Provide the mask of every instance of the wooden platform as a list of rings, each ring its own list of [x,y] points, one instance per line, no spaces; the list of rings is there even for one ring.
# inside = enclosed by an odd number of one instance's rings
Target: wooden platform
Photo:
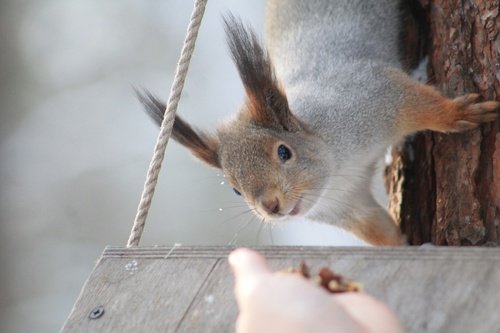
[[[233,294],[233,280],[226,258],[231,249],[227,247],[180,247],[173,249],[169,247],[153,247],[130,249],[107,247],[85,285],[67,321],[61,332],[233,332],[237,309]],[[298,266],[304,258],[313,270],[326,265],[346,276],[358,280],[364,285],[367,292],[389,304],[400,317],[408,332],[500,332],[500,248],[417,248],[413,247],[393,248],[269,247],[257,249],[268,258],[272,267],[277,269],[292,266]]]

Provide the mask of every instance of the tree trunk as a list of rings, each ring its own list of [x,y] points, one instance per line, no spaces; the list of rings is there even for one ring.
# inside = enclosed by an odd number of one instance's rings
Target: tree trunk
[[[410,138],[401,146],[392,150],[393,161],[386,171],[386,182],[390,197],[389,209],[400,225],[410,244],[416,245],[428,242],[438,245],[497,245],[500,239],[500,120],[479,129],[458,134],[421,133]],[[477,91],[486,99],[500,99],[500,35],[499,0],[419,0],[421,7],[419,21],[427,29],[428,73],[431,82],[449,98]]]

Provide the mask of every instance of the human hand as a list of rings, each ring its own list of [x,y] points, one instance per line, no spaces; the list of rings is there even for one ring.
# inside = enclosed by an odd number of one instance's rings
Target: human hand
[[[399,333],[404,331],[395,315],[386,305],[363,293],[352,293],[330,294],[301,276],[279,272],[273,273],[269,268],[264,258],[256,252],[248,249],[237,249],[230,254],[229,261],[234,273],[236,282],[235,292],[240,312],[236,325],[236,332],[241,333],[262,333],[271,332],[275,333],[332,332]]]

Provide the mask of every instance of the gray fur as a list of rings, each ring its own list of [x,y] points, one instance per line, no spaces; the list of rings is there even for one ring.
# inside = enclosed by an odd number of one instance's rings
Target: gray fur
[[[393,85],[387,77],[388,68],[401,68],[398,41],[399,41],[401,20],[399,0],[338,0],[334,1],[316,0],[304,1],[282,0],[268,1],[268,9],[266,19],[266,28],[268,45],[278,76],[284,85],[290,105],[291,110],[335,149],[334,153],[337,159],[351,158],[353,151],[379,156],[385,148],[395,140],[400,139],[392,136],[396,113],[392,110],[398,102],[398,88]],[[379,143],[374,152],[373,142]]]
[[[339,191],[326,191],[325,197],[334,197],[339,203],[320,205],[307,216],[320,221],[332,222],[348,229],[355,210],[361,215],[366,211],[379,209],[369,191],[374,164],[388,146],[401,137],[395,135],[397,108],[400,98],[400,90],[387,76],[390,72],[401,68],[398,42],[400,37],[401,14],[399,0],[338,0],[334,1],[316,0],[303,1],[273,0],[268,2],[266,21],[267,43],[278,77],[283,83],[292,112],[309,126],[327,144],[331,163],[331,180],[325,187],[337,188]]]
[[[208,135],[192,128],[178,117],[173,130],[173,138],[191,150],[194,155],[213,166],[221,167],[229,181],[243,196],[249,205],[267,222],[288,218],[300,206],[300,215],[351,230],[357,219],[374,214],[389,222],[397,235],[398,231],[383,209],[376,204],[369,191],[374,162],[379,152],[389,144],[388,135],[380,135],[381,127],[371,128],[372,117],[387,117],[387,134],[393,122],[394,111],[380,114],[394,96],[383,77],[388,66],[399,66],[397,44],[399,26],[397,1],[385,1],[382,9],[373,1],[287,1],[268,1],[267,30],[270,56],[253,32],[230,14],[225,19],[226,31],[231,53],[239,71],[248,98],[236,118],[220,126],[215,135]],[[156,123],[161,122],[164,105],[147,92],[138,96]],[[292,150],[292,159],[283,163],[276,159],[276,148],[283,143]],[[265,202],[279,197],[281,215],[266,213]],[[377,36],[368,36],[378,29]],[[184,138],[194,138],[192,143]],[[357,235],[369,241],[363,234]]]
[[[225,19],[228,44],[246,91],[247,99],[236,117],[220,126],[213,134],[196,130],[177,116],[173,130],[173,138],[186,147],[197,157],[212,166],[221,168],[229,181],[264,221],[272,222],[298,216],[336,225],[350,231],[371,244],[386,245],[401,245],[402,238],[399,229],[385,210],[374,201],[370,188],[375,164],[388,146],[415,131],[430,128],[418,111],[432,110],[437,113],[443,105],[449,108],[435,128],[439,130],[457,130],[450,114],[465,106],[463,97],[454,105],[433,89],[410,79],[402,70],[399,44],[402,18],[399,0],[269,0],[266,21],[268,50],[264,48],[253,32],[232,16]],[[472,128],[482,121],[490,121],[496,118],[491,112],[500,105],[489,102],[473,106],[470,119],[456,123]],[[153,118],[159,123],[165,107],[152,96],[146,93],[139,96]],[[282,160],[277,153],[282,144],[291,151],[290,159]]]

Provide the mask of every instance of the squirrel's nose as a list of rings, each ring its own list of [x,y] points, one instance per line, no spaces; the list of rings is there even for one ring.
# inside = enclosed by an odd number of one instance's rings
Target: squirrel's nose
[[[274,198],[269,200],[264,200],[262,203],[263,206],[266,212],[270,214],[275,214],[279,213],[280,209],[279,201],[277,197]]]

